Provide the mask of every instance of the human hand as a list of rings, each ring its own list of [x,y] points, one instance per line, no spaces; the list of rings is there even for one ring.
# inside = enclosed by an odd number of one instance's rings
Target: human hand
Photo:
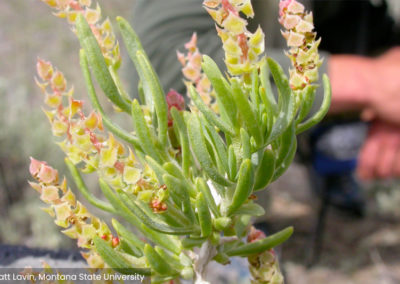
[[[398,125],[400,125],[400,46],[390,50],[381,56],[376,58],[371,58],[349,55],[335,55],[331,56],[328,66],[332,85],[332,101],[330,113],[340,113],[348,111],[359,111],[363,119],[369,121],[377,119]]]
[[[387,122],[396,124],[400,126],[400,47],[396,47],[371,62],[371,71],[374,75],[370,77],[369,89],[366,108],[362,111],[361,116],[364,120],[372,120],[376,118]]]
[[[361,150],[359,155],[357,171],[359,176],[363,179],[368,180],[376,178],[387,178],[400,176],[400,127],[380,121],[374,121],[371,126],[366,140]]]

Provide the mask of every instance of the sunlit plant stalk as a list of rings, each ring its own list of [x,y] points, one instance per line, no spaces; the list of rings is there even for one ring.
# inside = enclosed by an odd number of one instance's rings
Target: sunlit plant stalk
[[[87,212],[67,187],[66,180],[59,182],[58,172],[46,163],[31,159],[30,173],[38,182],[30,183],[41,195],[41,199],[50,206],[44,210],[56,219],[56,224],[64,228],[63,233],[78,240],[78,246],[85,249],[84,256],[92,268],[108,267],[122,273],[138,273],[150,276],[153,283],[159,283],[180,278],[193,280],[197,283],[206,283],[206,265],[213,260],[226,265],[233,256],[248,257],[253,283],[282,283],[283,279],[273,248],[288,239],[294,230],[290,227],[268,237],[251,226],[250,218],[263,215],[265,210],[255,202],[254,193],[265,188],[284,173],[291,163],[296,151],[296,134],[306,130],[321,120],[328,110],[330,99],[329,79],[324,75],[325,98],[320,110],[309,117],[317,86],[312,84],[317,78],[320,62],[317,49],[319,43],[313,31],[312,16],[304,11],[304,7],[295,0],[280,1],[280,21],[286,30],[283,34],[290,48],[288,54],[293,64],[289,80],[278,63],[264,55],[264,34],[259,27],[253,34],[247,30],[247,20],[240,15],[253,18],[254,12],[249,0],[205,0],[203,4],[216,23],[223,45],[228,73],[224,75],[210,57],[201,54],[196,45],[196,34],[186,46],[188,54],[178,53],[191,102],[190,111],[185,109],[183,97],[173,90],[165,95],[159,80],[136,34],[126,20],[118,16],[117,23],[129,55],[137,70],[140,78],[138,89],[140,101],[131,99],[123,87],[117,71],[121,60],[118,43],[109,20],[101,21],[100,8],[92,9],[90,0],[42,0],[55,9],[57,16],[67,18],[81,43],[80,62],[89,97],[94,110],[87,115],[83,111],[83,102],[76,100],[63,75],[48,62],[39,59],[37,65],[38,76],[37,83],[45,95],[46,113],[52,127],[53,134],[61,139],[58,143],[66,155],[65,160],[77,188],[90,204],[112,214],[113,234],[105,222]],[[131,116],[134,132],[130,132],[113,123],[104,111],[96,94],[92,75],[115,108]],[[98,175],[99,186],[107,201],[98,198],[87,188],[81,175],[94,172]],[[134,227],[136,232],[118,222],[119,217]],[[277,96],[271,91],[270,75],[278,90]]]

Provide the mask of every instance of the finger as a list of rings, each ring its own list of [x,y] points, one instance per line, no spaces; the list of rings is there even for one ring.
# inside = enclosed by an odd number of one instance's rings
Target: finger
[[[357,171],[360,178],[367,180],[372,179],[374,176],[374,166],[376,163],[379,152],[379,142],[374,135],[369,135],[371,136],[368,136],[364,145],[360,152],[358,162]]]
[[[400,148],[398,152],[397,150],[397,153],[394,159],[393,170],[393,177],[400,177]]]
[[[380,139],[381,143],[380,144],[380,153],[376,164],[375,173],[377,177],[382,178],[388,178],[393,176],[394,172],[393,172],[395,160],[398,151],[398,142],[396,137],[390,136],[381,136]]]
[[[398,148],[394,158],[393,171],[393,176],[396,177],[400,177],[400,146],[398,146]],[[398,133],[398,138],[400,141],[400,133]],[[399,143],[400,145],[400,142]]]

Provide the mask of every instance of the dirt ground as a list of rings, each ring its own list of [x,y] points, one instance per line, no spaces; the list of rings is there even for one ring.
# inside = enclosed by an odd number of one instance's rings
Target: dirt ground
[[[347,215],[334,208],[328,208],[324,233],[322,237],[322,244],[320,249],[315,249],[315,233],[320,202],[312,193],[308,182],[305,168],[296,164],[279,180],[271,186],[272,200],[272,206],[267,217],[268,223],[277,230],[290,225],[294,226],[295,232],[291,239],[284,244],[281,252],[287,283],[292,284],[339,284],[391,284],[400,283],[400,223],[398,218],[383,213],[377,207],[375,198],[368,196],[367,212],[365,217],[358,218]],[[313,255],[319,251],[319,259],[309,268]]]

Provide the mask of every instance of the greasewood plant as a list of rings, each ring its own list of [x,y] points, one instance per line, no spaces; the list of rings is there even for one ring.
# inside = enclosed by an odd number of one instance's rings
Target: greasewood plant
[[[210,57],[201,54],[196,45],[196,35],[185,45],[187,52],[178,54],[190,101],[187,107],[182,96],[173,90],[165,94],[159,80],[136,34],[127,21],[120,17],[116,20],[127,51],[140,77],[138,91],[140,99],[132,99],[124,88],[118,73],[121,60],[120,48],[109,19],[102,21],[99,5],[94,8],[90,0],[41,0],[53,8],[56,15],[69,21],[81,44],[80,63],[93,111],[85,115],[82,101],[76,99],[63,74],[50,63],[39,59],[37,65],[38,77],[37,82],[45,97],[46,114],[59,145],[66,155],[65,161],[69,169],[76,187],[89,203],[109,213],[113,230],[106,222],[91,214],[81,202],[77,201],[65,178],[61,180],[57,171],[45,162],[31,158],[30,171],[36,181],[29,184],[40,193],[40,198],[50,206],[45,209],[68,236],[76,240],[91,268],[111,268],[121,273],[147,275],[155,284],[178,279],[192,279],[197,283],[206,283],[205,266],[212,261],[228,264],[233,256],[248,257],[253,283],[282,283],[283,280],[273,248],[288,239],[292,233],[291,227],[268,236],[251,226],[250,218],[265,214],[264,209],[255,202],[253,193],[264,189],[283,174],[291,163],[296,151],[296,134],[303,132],[320,121],[328,111],[331,93],[328,77],[323,76],[324,98],[319,110],[310,116],[317,87],[318,69],[321,62],[311,13],[306,12],[303,5],[295,0],[281,0],[279,18],[289,49],[287,54],[293,63],[288,78],[278,63],[264,54],[264,35],[260,27],[253,33],[247,30],[247,18],[254,17],[254,12],[250,0],[204,0],[203,5],[216,23],[218,33],[223,43],[227,71],[225,75]],[[95,81],[117,110],[132,119],[133,131],[124,130],[110,119],[100,103],[94,87]],[[83,175],[96,172],[104,199],[97,198],[86,186]],[[136,229],[124,226],[117,219],[123,219]],[[271,77],[278,91],[275,95],[270,81]]]

